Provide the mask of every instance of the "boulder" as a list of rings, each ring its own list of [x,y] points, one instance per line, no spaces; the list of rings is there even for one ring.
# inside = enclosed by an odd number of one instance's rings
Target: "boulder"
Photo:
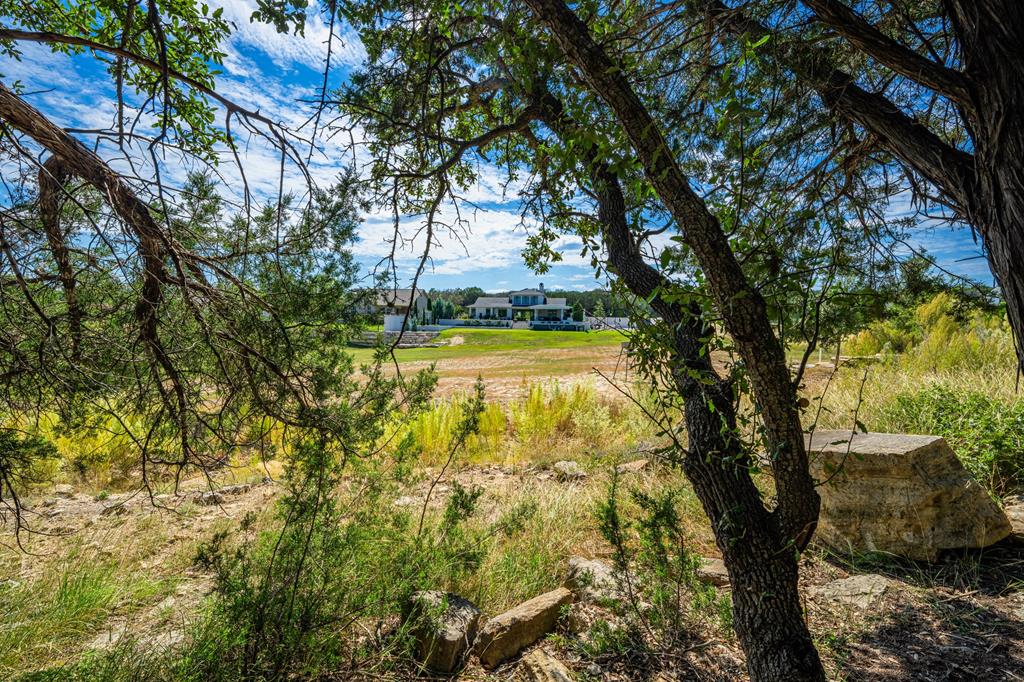
[[[879,551],[918,560],[935,561],[942,550],[986,546],[1005,538],[1010,532],[1010,525],[1004,513],[965,469],[943,438],[931,436],[867,433],[852,434],[848,431],[819,431],[806,438],[812,475],[824,484],[818,487],[821,498],[821,513],[816,535],[817,540],[837,550],[847,552]]]
[[[867,609],[886,593],[891,585],[890,581],[881,575],[873,574],[864,574],[836,580],[813,589],[812,593],[817,596],[861,609]]]
[[[560,461],[555,463],[552,467],[558,480],[563,482],[578,481],[586,478],[587,475],[575,461]]]
[[[616,474],[623,475],[642,472],[649,466],[649,460],[645,459],[640,459],[616,465]]]
[[[74,487],[68,484],[57,484],[54,489],[54,494],[59,497],[66,498],[70,498],[74,497],[75,492]]]
[[[550,654],[542,649],[536,649],[523,656],[521,661],[519,678],[525,682],[573,682],[573,677],[566,666]]]
[[[719,587],[728,587],[730,583],[728,572],[722,559],[714,558],[701,558],[701,564],[696,570],[696,577],[702,582]]]
[[[197,504],[205,506],[210,506],[221,505],[224,501],[224,497],[219,491],[206,491],[196,495],[194,499]]]
[[[491,669],[503,661],[516,655],[524,648],[535,642],[552,630],[557,622],[562,607],[572,602],[573,596],[569,590],[562,587],[529,600],[489,620],[480,631],[474,645],[474,650],[484,668]]]
[[[572,591],[578,601],[594,602],[610,600],[618,600],[621,596],[618,584],[612,567],[597,559],[586,559],[579,557],[569,559],[567,577],[562,585]]]
[[[1016,542],[1024,542],[1024,496],[1015,496],[1004,501],[1004,511],[1011,527],[1011,535]]]
[[[418,661],[427,669],[441,673],[451,673],[457,670],[476,635],[481,613],[477,607],[467,600],[454,594],[437,591],[419,591],[411,597],[404,616],[411,625],[411,630],[415,643],[415,654]]]

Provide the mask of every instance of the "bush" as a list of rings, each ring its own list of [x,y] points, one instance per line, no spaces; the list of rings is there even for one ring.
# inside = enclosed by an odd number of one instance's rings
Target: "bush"
[[[615,573],[619,591],[625,599],[607,604],[615,613],[621,625],[597,624],[583,641],[580,653],[586,657],[609,656],[633,656],[677,650],[701,629],[708,628],[725,631],[731,628],[731,602],[727,595],[719,595],[715,588],[700,581],[696,575],[702,557],[689,549],[689,538],[680,509],[683,504],[682,491],[669,488],[654,492],[632,491],[625,500],[620,497],[618,479],[614,476],[606,499],[598,505],[597,516],[601,535],[613,547]]]
[[[942,435],[946,439],[969,471],[995,494],[1001,495],[1024,485],[1024,400],[1004,401],[981,392],[953,390],[941,383],[915,392],[899,393],[881,412],[879,423],[886,430],[914,433]]]

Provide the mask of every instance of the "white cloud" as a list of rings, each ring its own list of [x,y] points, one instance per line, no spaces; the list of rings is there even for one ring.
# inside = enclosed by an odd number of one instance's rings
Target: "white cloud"
[[[238,47],[243,46],[259,50],[281,68],[302,65],[319,72],[324,67],[330,33],[329,26],[318,12],[316,3],[310,4],[303,36],[292,33],[280,33],[271,25],[249,20],[257,6],[253,0],[214,0],[210,5],[223,8],[223,18],[233,23],[235,27],[229,47],[229,58],[225,60],[225,66],[231,65],[249,75],[259,75],[252,70],[255,64],[238,54]],[[335,35],[331,47],[332,66],[355,66],[365,58],[365,51],[357,36],[345,26],[335,24]]]

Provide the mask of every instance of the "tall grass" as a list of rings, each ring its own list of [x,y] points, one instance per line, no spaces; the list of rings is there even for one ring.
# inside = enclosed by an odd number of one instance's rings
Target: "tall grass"
[[[167,591],[168,583],[152,576],[121,570],[115,561],[97,561],[72,551],[57,570],[46,572],[24,585],[11,581],[0,583],[0,677],[32,669],[42,662],[57,662],[69,660],[78,650],[82,641],[103,631],[102,626],[114,612],[129,612],[140,605],[152,601]]]
[[[469,438],[461,460],[472,463],[490,463],[513,464],[527,462],[542,463],[564,458],[600,457],[633,447],[652,428],[639,410],[623,402],[604,400],[591,383],[574,383],[567,387],[557,382],[547,383],[532,383],[523,397],[508,404],[488,403],[480,417],[477,432]],[[452,435],[462,416],[463,402],[457,399],[435,401],[433,405],[407,422],[395,422],[383,441],[398,443],[407,435],[412,438],[418,451],[421,463],[429,465],[443,462],[449,452]]]

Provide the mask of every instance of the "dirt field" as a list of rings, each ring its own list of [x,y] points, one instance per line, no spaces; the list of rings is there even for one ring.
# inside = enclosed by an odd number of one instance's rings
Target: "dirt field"
[[[398,350],[395,355],[403,372],[412,372],[434,366],[439,378],[436,395],[442,398],[470,390],[479,375],[483,378],[489,399],[503,403],[525,395],[531,383],[554,381],[569,385],[579,382],[591,382],[601,396],[618,400],[623,396],[613,383],[625,386],[637,378],[626,349],[626,337],[615,332],[575,333],[488,331],[484,334],[480,330],[454,331],[442,333],[439,340],[446,345],[439,348]],[[830,363],[809,365],[804,377],[804,383],[810,395],[816,395],[833,370]],[[724,353],[713,356],[716,367],[724,375],[731,360]],[[357,361],[368,362],[371,354],[367,351],[356,351]]]

